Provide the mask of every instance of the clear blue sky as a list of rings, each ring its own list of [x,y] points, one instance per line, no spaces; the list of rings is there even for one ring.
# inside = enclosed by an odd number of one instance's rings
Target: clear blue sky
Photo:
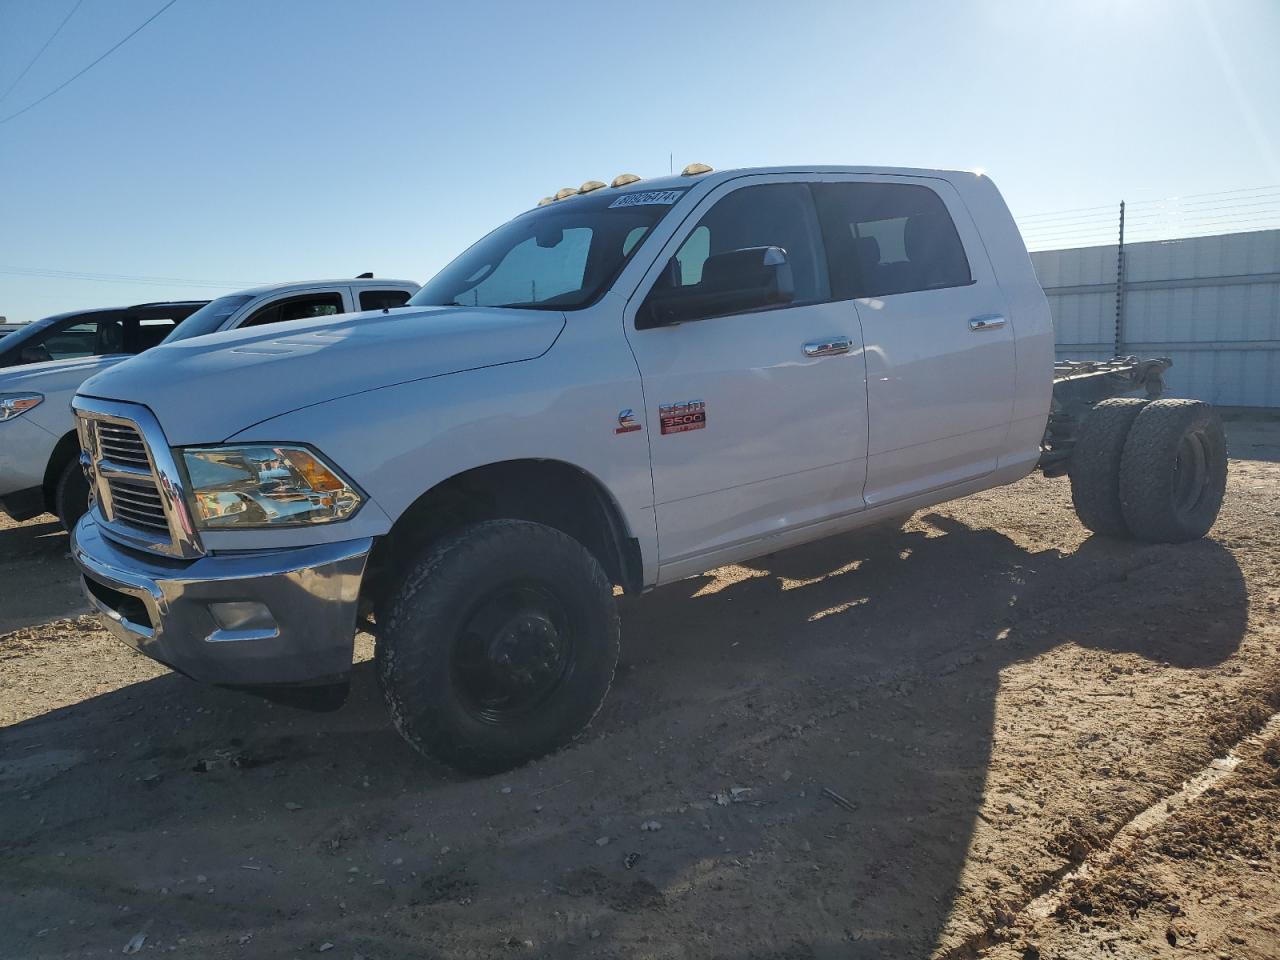
[[[695,160],[723,167],[808,162],[985,168],[1019,214],[1280,183],[1280,0],[902,0],[892,3],[694,0],[682,3],[449,3],[313,0],[178,0],[175,6],[84,77],[22,116],[0,125],[0,267],[227,281],[226,289],[79,281],[0,274],[0,313],[20,321],[74,308],[228,292],[245,282],[375,273],[424,280],[478,236],[556,188],[627,171],[653,176]],[[163,0],[87,0],[0,108],[2,118],[50,90],[159,9]],[[0,0],[0,92],[10,84],[71,8],[75,0]]]

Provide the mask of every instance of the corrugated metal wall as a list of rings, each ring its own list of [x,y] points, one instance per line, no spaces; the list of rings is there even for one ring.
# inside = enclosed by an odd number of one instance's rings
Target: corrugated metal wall
[[[1208,400],[1218,405],[1280,407],[1280,229],[1125,245],[1125,290],[1121,353],[1171,357],[1175,365],[1166,377],[1170,394]],[[1116,245],[1035,252],[1031,255],[1054,317],[1059,359],[1107,358],[1115,352],[1116,316]]]

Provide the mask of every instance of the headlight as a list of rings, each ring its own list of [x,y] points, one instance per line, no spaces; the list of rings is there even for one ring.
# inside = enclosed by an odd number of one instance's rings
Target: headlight
[[[205,529],[288,526],[331,522],[345,519],[357,512],[363,497],[348,480],[309,449],[298,446],[265,444],[185,449],[181,451],[190,483],[190,502],[197,525]]]
[[[9,394],[0,394],[0,422],[12,419],[39,405],[43,400],[43,395],[36,393],[13,393]]]

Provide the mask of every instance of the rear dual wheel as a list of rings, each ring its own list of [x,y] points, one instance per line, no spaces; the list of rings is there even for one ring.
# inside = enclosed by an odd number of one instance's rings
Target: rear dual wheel
[[[1225,494],[1227,463],[1225,436],[1219,416],[1209,404],[1192,400],[1171,399],[1151,402],[1136,419],[1126,441],[1120,466],[1119,487],[1122,507],[1128,527],[1138,539],[1154,542],[1183,542],[1203,537],[1215,522]]]
[[[1093,532],[1104,536],[1125,538],[1131,535],[1122,507],[1119,485],[1121,462],[1126,441],[1133,423],[1150,401],[1130,398],[1113,398],[1098,403],[1087,416],[1082,425],[1068,465],[1073,505],[1082,524]]]
[[[1155,542],[1182,542],[1204,537],[1217,518],[1225,491],[1227,464],[1225,437],[1220,419],[1210,404],[1199,401],[1175,399],[1153,401],[1119,398],[1100,402],[1085,420],[1069,465],[1073,503],[1082,523],[1097,534]]]

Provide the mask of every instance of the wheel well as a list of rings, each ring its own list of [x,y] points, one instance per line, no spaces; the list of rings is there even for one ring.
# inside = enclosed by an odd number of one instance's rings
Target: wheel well
[[[394,587],[396,574],[427,544],[470,524],[493,519],[521,519],[548,525],[576,539],[594,555],[612,581],[629,593],[642,590],[642,562],[638,541],[630,536],[613,499],[597,479],[568,463],[546,460],[514,460],[479,467],[454,476],[427,491],[400,516],[389,533],[376,542],[365,578],[364,593],[375,610]]]
[[[72,431],[60,438],[53,451],[47,464],[42,487],[46,508],[51,512],[55,512],[55,501],[58,482],[68,462],[78,457],[80,452],[79,441],[76,432]]]

